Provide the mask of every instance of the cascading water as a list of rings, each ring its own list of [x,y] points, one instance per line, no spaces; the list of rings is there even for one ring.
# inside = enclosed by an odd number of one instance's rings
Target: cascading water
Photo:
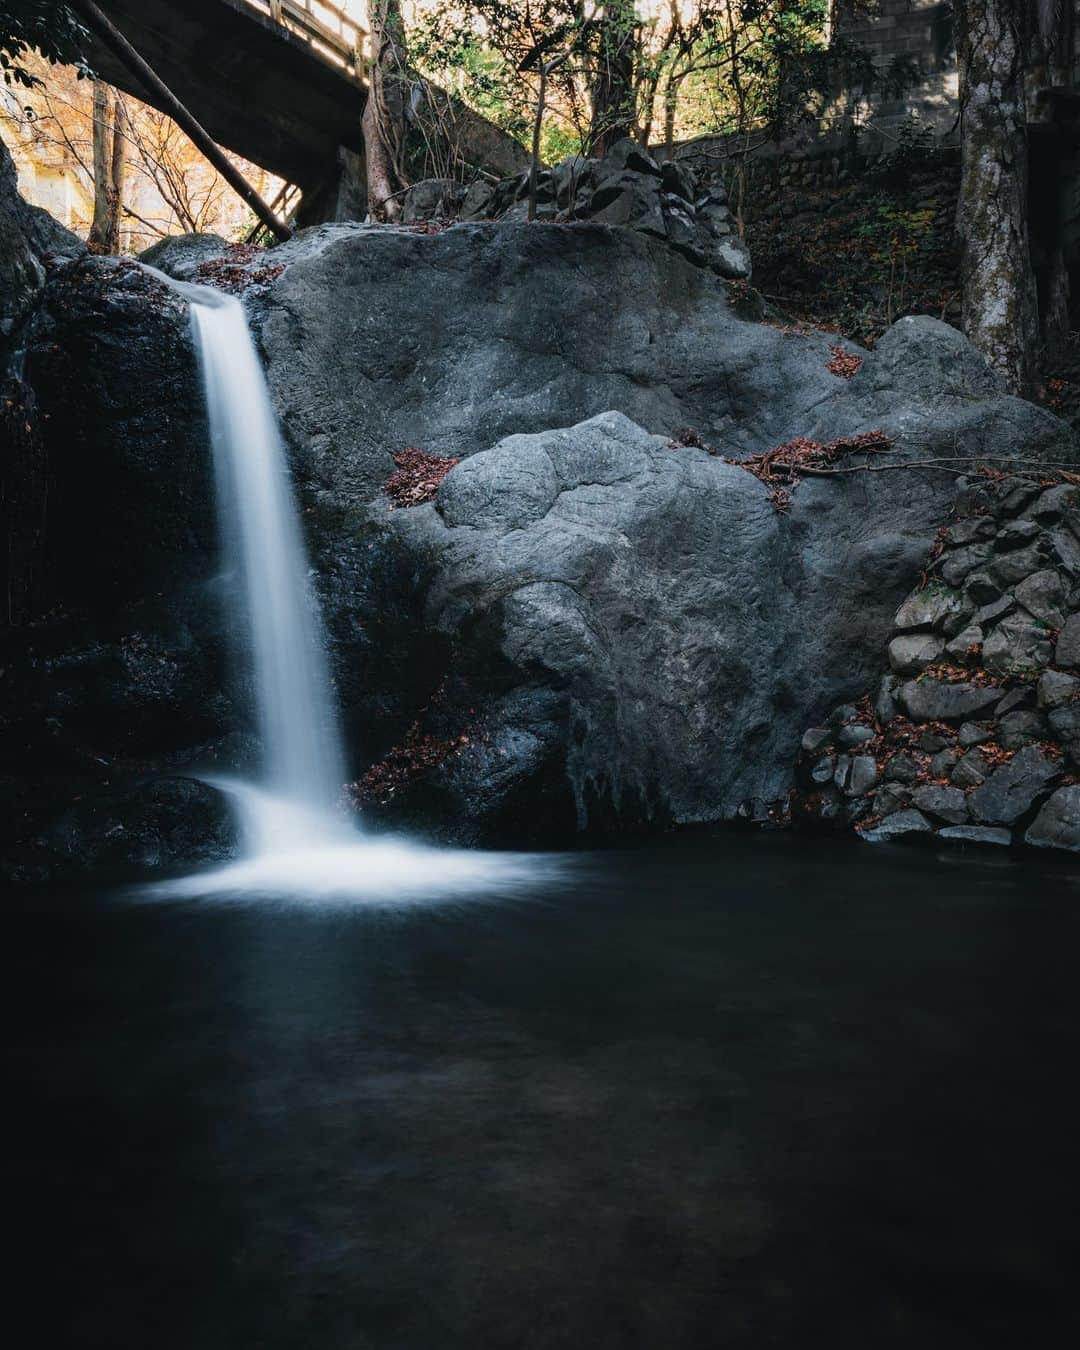
[[[284,449],[265,381],[239,300],[210,291],[190,307],[205,390],[225,557],[241,583],[233,600],[234,630],[249,633],[259,732],[265,757],[264,780],[267,790],[314,813],[331,812],[344,780],[344,768],[315,602],[307,585],[307,562],[286,469]]]
[[[403,841],[366,839],[346,821],[337,804],[344,778],[344,757],[324,651],[317,602],[308,584],[308,567],[282,440],[259,359],[240,302],[211,288],[188,285],[154,273],[188,300],[206,398],[224,552],[233,576],[233,629],[246,639],[255,692],[258,730],[263,748],[264,768],[261,783],[222,782],[237,804],[247,856],[222,870],[169,883],[159,893],[174,895],[236,894],[360,897],[401,900],[511,888],[551,877],[552,865],[521,855],[499,855],[426,848]]]

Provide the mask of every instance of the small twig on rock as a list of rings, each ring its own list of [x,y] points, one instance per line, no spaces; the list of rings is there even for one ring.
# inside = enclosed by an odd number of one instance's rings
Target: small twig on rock
[[[785,513],[790,506],[791,496],[803,476],[829,476],[838,471],[830,467],[840,455],[857,452],[876,453],[890,448],[893,442],[883,431],[875,430],[855,436],[840,438],[826,444],[800,437],[766,452],[740,460],[727,460],[757,477],[768,489],[773,504],[778,513]]]

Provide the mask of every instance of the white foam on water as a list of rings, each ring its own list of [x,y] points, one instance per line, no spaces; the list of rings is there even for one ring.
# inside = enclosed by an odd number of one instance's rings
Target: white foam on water
[[[566,862],[555,856],[433,848],[399,838],[365,836],[353,830],[346,821],[313,812],[240,781],[212,780],[233,798],[242,832],[245,856],[220,868],[155,884],[143,892],[156,899],[257,899],[398,904],[454,899],[507,898],[541,885],[550,885],[563,870]]]

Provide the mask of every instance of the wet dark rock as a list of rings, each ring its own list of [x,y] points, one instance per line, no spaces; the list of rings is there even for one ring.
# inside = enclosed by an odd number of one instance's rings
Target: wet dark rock
[[[994,578],[987,572],[978,572],[968,577],[964,593],[971,603],[973,611],[978,608],[980,612],[977,617],[982,618],[982,610],[995,606],[1001,601],[1004,584]],[[1010,600],[1010,606],[1014,603]]]
[[[811,779],[815,784],[823,785],[832,782],[836,768],[836,756],[828,755],[817,761],[810,772]]]
[[[1080,493],[1075,486],[1068,484],[1061,484],[1046,489],[1038,497],[1024,512],[1025,518],[1030,518],[1041,525],[1051,525],[1060,521],[1070,509],[1076,506]]]
[[[1049,712],[1047,720],[1055,735],[1064,742],[1074,742],[1080,739],[1080,704],[1072,703],[1065,706],[1055,708]]]
[[[623,183],[609,185],[606,191],[599,189],[593,198],[593,208],[589,217],[597,223],[629,229],[661,239],[666,239],[667,229],[659,197],[655,191],[643,187]]]
[[[72,805],[45,833],[40,842],[52,863],[53,877],[95,875],[123,876],[162,873],[223,861],[237,853],[238,830],[226,795],[212,785],[187,777],[159,778],[120,793],[96,795]]]
[[[964,823],[969,819],[965,794],[959,788],[934,785],[925,785],[915,789],[912,795],[912,802],[915,807],[928,815],[953,824]]]
[[[1053,783],[1059,772],[1058,766],[1032,745],[1018,751],[1010,761],[994,769],[983,784],[975,789],[968,798],[971,814],[979,824],[1012,826],[1027,813],[1042,793]]]
[[[1057,790],[1043,806],[1025,836],[1026,842],[1036,847],[1080,851],[1080,785],[1070,785]]]
[[[976,750],[972,750],[958,761],[950,776],[952,782],[956,787],[965,788],[976,787],[985,781],[989,770],[985,758]]]
[[[993,517],[988,515],[968,516],[957,521],[949,527],[946,533],[946,543],[951,547],[961,547],[994,538],[998,528]]]
[[[974,614],[975,606],[964,596],[952,589],[932,584],[925,589],[907,598],[900,607],[895,617],[895,626],[900,629],[918,629],[929,628],[952,634],[959,631]]]
[[[940,658],[945,646],[944,638],[937,634],[921,632],[899,634],[889,645],[888,652],[889,664],[892,670],[899,674],[916,674]]]
[[[846,791],[850,797],[862,797],[869,793],[876,786],[878,779],[878,769],[875,759],[871,756],[855,756],[852,760],[846,783]]]
[[[948,777],[960,757],[960,752],[955,748],[950,747],[939,751],[933,755],[930,764],[930,772],[935,777]]]
[[[985,724],[979,724],[971,722],[967,722],[960,726],[958,737],[958,743],[960,747],[966,749],[984,743],[993,738],[993,730]]]
[[[833,732],[830,727],[811,727],[804,733],[801,744],[802,750],[809,755],[817,754],[832,742]]]
[[[990,547],[985,544],[972,544],[971,546],[957,549],[944,556],[940,568],[940,575],[947,585],[955,587],[960,585],[971,572],[987,563],[993,555]]]
[[[1059,528],[1050,532],[1048,536],[1048,541],[1057,560],[1065,569],[1074,580],[1080,576],[1080,543],[1072,532],[1064,528]]]
[[[1055,647],[1054,660],[1057,665],[1072,668],[1080,667],[1080,614],[1074,614],[1069,617],[1061,628]]]
[[[899,692],[899,698],[909,717],[916,721],[959,721],[968,720],[990,709],[1000,696],[997,688],[980,686],[965,682],[952,683],[941,679],[928,679],[904,683]]]
[[[1017,520],[1009,522],[1002,526],[995,537],[994,544],[996,551],[1003,552],[1027,546],[1039,535],[1040,527],[1034,520]]]
[[[1053,656],[1053,648],[1046,624],[1018,613],[1005,617],[985,641],[982,651],[982,659],[986,669],[997,674],[1010,675],[1022,675],[1031,673],[1049,664]]]
[[[897,754],[890,759],[885,770],[884,776],[887,781],[910,785],[917,781],[920,771],[919,764],[910,756],[902,754]]]
[[[673,194],[691,204],[695,201],[697,186],[695,176],[688,166],[677,160],[667,160],[661,167],[661,178],[666,191]]]
[[[1054,709],[1073,702],[1080,696],[1080,678],[1057,671],[1051,670],[1043,673],[1039,680],[1037,690],[1037,699],[1039,707],[1043,709]]]
[[[875,843],[889,842],[906,837],[932,833],[933,827],[930,821],[920,811],[913,809],[903,809],[887,816],[871,829],[865,830],[861,833],[861,838],[868,842]]]
[[[875,716],[881,724],[886,725],[894,720],[898,712],[898,707],[895,697],[897,682],[892,676],[884,676],[880,682],[874,703]]]
[[[998,741],[1005,750],[1017,749],[1024,745],[1045,739],[1049,731],[1048,723],[1041,714],[1033,711],[1018,710],[1001,717],[998,724]]]
[[[961,825],[945,827],[939,831],[938,837],[956,842],[999,847],[1012,845],[1013,839],[1011,831],[1007,829],[996,827]]]
[[[911,794],[908,788],[896,783],[888,782],[879,787],[874,794],[872,801],[872,807],[873,813],[879,816],[884,816],[901,809],[910,803]]]
[[[1035,688],[1030,685],[1020,685],[1007,691],[996,705],[994,709],[995,716],[999,718],[1010,712],[1023,708],[1033,706],[1036,700]]]
[[[842,727],[837,736],[837,743],[845,749],[852,749],[874,738],[875,734],[873,728],[860,724],[849,724]]]
[[[998,595],[1041,569],[1043,565],[1043,556],[1041,551],[1036,545],[1030,545],[1024,548],[997,557],[985,570],[985,574],[992,586],[998,588]],[[997,597],[986,592],[977,595],[973,588],[970,593],[978,603],[988,603]]]
[[[963,661],[969,659],[974,650],[980,652],[985,636],[983,629],[976,625],[970,625],[965,628],[946,644],[945,652],[948,657],[954,660]]]
[[[976,611],[975,618],[976,624],[985,630],[1016,608],[1015,598],[1010,594],[982,606]]]
[[[1059,574],[1051,569],[1043,569],[1026,578],[1016,586],[1014,593],[1017,599],[1029,613],[1048,627],[1059,628],[1065,620],[1061,609],[1065,599],[1064,588]]]

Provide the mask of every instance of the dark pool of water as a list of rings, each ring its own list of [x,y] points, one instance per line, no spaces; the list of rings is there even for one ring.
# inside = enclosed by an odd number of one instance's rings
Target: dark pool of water
[[[394,910],[291,905],[140,904],[104,893],[24,896],[9,904],[6,1036],[18,1090],[9,1109],[7,1225],[27,1266],[8,1300],[31,1310],[32,1346],[204,1350],[488,1350],[695,1350],[699,1347],[1051,1347],[1077,1332],[1074,1235],[1077,1230],[1080,894],[1076,875],[1039,865],[727,839],[583,857],[570,884],[530,898]]]

